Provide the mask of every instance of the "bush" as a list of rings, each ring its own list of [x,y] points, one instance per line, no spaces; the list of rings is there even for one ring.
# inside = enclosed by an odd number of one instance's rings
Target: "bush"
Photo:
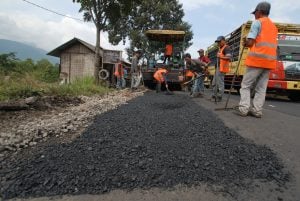
[[[16,58],[14,53],[0,55],[0,100],[16,99],[39,95],[49,95],[70,96],[102,94],[108,92],[108,88],[94,84],[95,82],[94,77],[86,77],[82,79],[76,79],[73,83],[65,85],[58,85],[59,77],[59,67],[54,65],[47,60],[43,59],[34,63],[33,59],[28,59],[24,61],[21,61]]]
[[[75,96],[84,95],[88,96],[97,94],[101,95],[106,93],[110,91],[107,87],[96,85],[93,77],[86,77],[82,79],[78,79],[71,84],[59,85],[59,82],[54,83],[50,83],[42,82],[38,80],[34,79],[33,75],[27,73],[21,78],[12,78],[8,81],[4,81],[4,76],[0,77],[1,81],[0,82],[0,100],[4,100],[24,98],[32,96],[42,95],[57,96]]]
[[[78,79],[77,79],[73,82],[69,84],[62,85],[56,86],[58,85],[52,85],[49,89],[49,94],[54,94],[64,96],[73,96],[84,95],[88,96],[98,94],[104,94],[108,92],[109,90],[108,88],[100,85],[100,86],[95,84],[95,79],[92,77],[84,77],[86,78]]]

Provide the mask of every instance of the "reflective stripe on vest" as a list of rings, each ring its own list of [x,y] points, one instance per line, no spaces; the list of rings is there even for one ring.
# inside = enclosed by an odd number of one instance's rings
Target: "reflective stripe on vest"
[[[273,48],[277,48],[277,45],[271,43],[265,42],[259,42],[261,43],[257,43],[256,46],[257,47],[265,47],[263,46]]]
[[[263,68],[270,69],[275,69],[277,64],[276,59],[277,61],[277,34],[278,32],[276,27],[271,20],[267,17],[265,17],[258,19],[261,23],[261,31],[255,40],[255,44],[251,47],[249,52],[247,56],[245,64],[248,66],[253,67]]]
[[[220,57],[220,67],[219,71],[223,73],[228,73],[230,70],[230,61],[227,59],[221,59]],[[223,47],[219,49],[219,53],[221,57],[222,57],[226,56],[223,54],[223,50],[227,47],[229,46],[225,45]]]
[[[272,60],[276,60],[276,56],[273,56],[265,54],[261,54],[253,52],[249,52],[248,55],[249,56],[251,56],[259,58],[267,59]]]
[[[159,69],[154,73],[153,77],[154,77],[156,81],[160,82],[164,82],[164,78],[162,74],[165,73],[167,73],[167,70],[165,69]]]

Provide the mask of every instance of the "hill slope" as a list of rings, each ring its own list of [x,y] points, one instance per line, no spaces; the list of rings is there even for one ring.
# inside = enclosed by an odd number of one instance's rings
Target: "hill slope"
[[[59,59],[58,58],[46,55],[47,53],[47,51],[22,43],[14,41],[2,39],[0,39],[0,54],[12,52],[14,52],[16,53],[16,57],[22,60],[29,58],[33,59],[35,61],[42,59],[47,59],[51,62],[55,64],[55,63],[59,63]]]

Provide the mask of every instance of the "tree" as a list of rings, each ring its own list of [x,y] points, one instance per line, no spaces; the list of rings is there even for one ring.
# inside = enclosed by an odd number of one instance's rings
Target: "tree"
[[[81,5],[79,12],[83,12],[83,19],[86,21],[91,21],[95,24],[96,28],[96,41],[95,70],[94,74],[97,81],[99,81],[98,74],[99,70],[102,65],[102,61],[100,59],[100,31],[108,31],[109,24],[117,24],[118,20],[123,16],[127,16],[129,12],[130,12],[134,1],[136,5],[140,1],[126,0],[71,0],[74,2],[80,3]]]
[[[109,38],[110,42],[114,44],[118,44],[122,39],[124,43],[127,37],[130,39],[130,46],[127,50],[129,56],[134,49],[142,49],[147,52],[152,52],[159,47],[162,47],[162,44],[151,42],[150,44],[144,34],[146,30],[153,29],[163,29],[182,30],[186,32],[185,44],[178,44],[186,49],[193,44],[190,42],[193,38],[193,34],[191,30],[191,25],[183,21],[184,13],[182,6],[182,4],[178,4],[178,0],[160,1],[162,0],[143,0],[138,4],[134,5],[135,9],[132,10],[129,16],[121,16],[121,19],[115,24],[110,24],[109,34]]]
[[[10,72],[14,70],[16,66],[16,62],[18,61],[14,52],[10,52],[10,53],[1,54],[0,57],[0,71],[1,71],[5,74],[3,75],[8,75],[9,73]]]

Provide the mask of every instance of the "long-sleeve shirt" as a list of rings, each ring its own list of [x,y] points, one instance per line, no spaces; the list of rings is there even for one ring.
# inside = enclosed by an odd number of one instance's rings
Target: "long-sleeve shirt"
[[[193,71],[194,72],[199,73],[203,72],[203,71],[205,67],[203,63],[198,59],[192,59],[190,64],[187,64],[187,67],[188,69]]]

